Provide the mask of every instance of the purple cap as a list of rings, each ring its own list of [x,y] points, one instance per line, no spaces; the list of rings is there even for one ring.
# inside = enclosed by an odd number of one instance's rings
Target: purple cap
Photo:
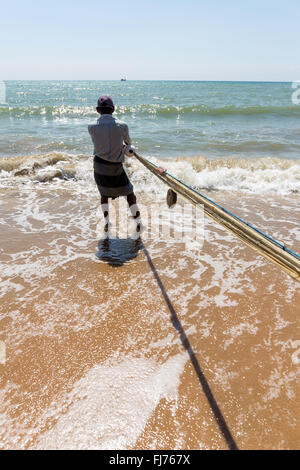
[[[98,99],[98,103],[97,106],[100,107],[105,107],[114,109],[114,104],[112,100],[109,96],[105,95],[103,95]]]

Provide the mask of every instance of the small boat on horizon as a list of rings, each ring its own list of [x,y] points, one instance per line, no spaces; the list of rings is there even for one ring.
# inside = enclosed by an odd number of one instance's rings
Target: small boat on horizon
[[[121,81],[126,81],[126,78],[121,78]]]

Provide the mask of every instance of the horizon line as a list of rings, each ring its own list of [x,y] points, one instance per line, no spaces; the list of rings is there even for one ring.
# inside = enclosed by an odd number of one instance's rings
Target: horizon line
[[[89,78],[84,79],[82,78],[78,79],[74,78],[70,79],[49,78],[45,79],[44,77],[43,79],[35,78],[34,79],[26,78],[18,79],[4,79],[0,80],[0,82],[19,81],[96,81],[103,82],[101,81],[129,82],[144,81],[171,82],[169,81],[176,82],[204,82],[237,83],[292,83],[299,80],[216,80],[210,79],[212,80],[196,79],[124,79],[87,79]]]

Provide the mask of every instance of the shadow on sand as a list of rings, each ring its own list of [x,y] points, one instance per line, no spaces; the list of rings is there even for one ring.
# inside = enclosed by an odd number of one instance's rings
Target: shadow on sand
[[[181,342],[188,354],[203,391],[209,404],[221,433],[227,445],[230,450],[238,450],[238,446],[237,446],[219,406],[215,398],[207,380],[202,370],[196,355],[191,345],[177,314],[165,288],[152,259],[146,247],[143,244],[142,248],[152,272],[167,306],[170,313],[170,319],[174,327],[177,331],[180,337]]]
[[[130,239],[105,239],[98,242],[98,253],[95,255],[100,259],[107,262],[111,266],[118,267],[138,256],[139,250],[143,250],[148,263],[170,313],[170,319],[174,327],[177,331],[180,337],[181,342],[188,354],[201,387],[206,397],[221,433],[229,449],[238,451],[238,447],[232,435],[220,408],[215,398],[203,371],[202,370],[197,357],[191,345],[177,314],[154,264],[149,252],[145,246],[141,239],[136,240]]]
[[[119,267],[123,265],[127,262],[137,257],[139,251],[144,248],[141,239],[135,240],[130,238],[126,239],[112,238],[108,238],[99,240],[98,245],[98,251],[95,256],[100,260],[107,262],[110,266],[115,267]]]

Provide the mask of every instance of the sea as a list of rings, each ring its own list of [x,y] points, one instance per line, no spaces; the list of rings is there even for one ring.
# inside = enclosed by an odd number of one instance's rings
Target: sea
[[[300,253],[300,104],[297,83],[170,81],[8,81],[0,83],[0,449],[218,449],[297,449],[300,444],[296,408],[299,376],[300,338],[297,328],[300,301],[299,283],[203,214],[203,208],[193,209],[181,197],[171,209],[166,204],[167,187],[132,156],[126,159],[125,168],[134,186],[144,231],[139,240],[131,236],[133,225],[124,197],[109,203],[114,225],[108,238],[104,235],[99,195],[93,177],[93,149],[87,127],[97,121],[96,104],[100,94],[110,95],[115,103],[115,116],[128,124],[132,142],[138,153],[296,252]]]

